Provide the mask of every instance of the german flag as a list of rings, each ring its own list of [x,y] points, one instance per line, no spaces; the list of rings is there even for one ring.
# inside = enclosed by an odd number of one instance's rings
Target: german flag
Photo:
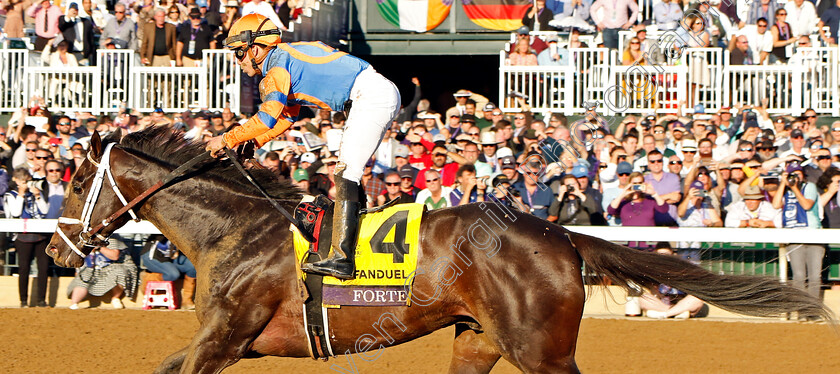
[[[463,0],[463,7],[466,14],[475,24],[487,29],[506,31],[512,31],[522,26],[521,20],[532,3],[532,0]]]

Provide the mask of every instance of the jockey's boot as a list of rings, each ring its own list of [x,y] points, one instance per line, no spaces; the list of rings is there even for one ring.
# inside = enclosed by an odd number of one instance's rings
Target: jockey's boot
[[[332,240],[332,251],[330,257],[319,262],[303,264],[302,270],[308,273],[327,275],[346,280],[355,278],[355,252],[359,222],[359,213],[362,206],[359,200],[359,184],[343,178],[337,173],[335,177],[336,185],[336,199],[334,209]]]

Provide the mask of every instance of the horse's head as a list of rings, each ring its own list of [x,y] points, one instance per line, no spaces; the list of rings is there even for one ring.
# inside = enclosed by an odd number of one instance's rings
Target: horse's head
[[[101,227],[102,222],[113,213],[122,208],[123,204],[118,197],[113,184],[115,180],[110,171],[110,148],[102,143],[117,143],[121,136],[119,129],[103,141],[95,131],[92,136],[87,157],[74,174],[65,192],[61,217],[49,244],[47,252],[59,266],[78,267],[84,263],[84,258],[93,248],[106,245],[108,236],[128,221],[129,217],[125,214],[111,222],[107,226]]]

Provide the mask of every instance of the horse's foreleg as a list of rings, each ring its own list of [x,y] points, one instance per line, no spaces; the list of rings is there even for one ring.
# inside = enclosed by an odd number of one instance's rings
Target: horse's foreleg
[[[247,303],[247,305],[239,305],[234,311],[219,307],[204,316],[200,327],[187,350],[181,371],[188,373],[217,373],[238,361],[249,349],[251,344],[265,327],[273,314],[274,310],[256,303]],[[222,303],[212,303],[218,305]]]
[[[485,333],[478,333],[464,325],[460,324],[456,324],[456,333],[453,350],[453,355],[449,370],[449,374],[462,374],[466,373],[473,374],[489,373],[501,356],[491,341],[487,338]]]
[[[180,373],[181,367],[187,354],[189,346],[188,346],[172,354],[165,359],[157,368],[154,372],[156,374]]]

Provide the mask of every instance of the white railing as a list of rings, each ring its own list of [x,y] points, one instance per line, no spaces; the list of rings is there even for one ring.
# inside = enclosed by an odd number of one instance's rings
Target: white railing
[[[117,112],[124,102],[128,107],[148,112],[159,106],[166,112],[176,112],[205,108],[212,111],[221,111],[229,103],[232,110],[238,113],[239,103],[240,71],[229,50],[205,50],[199,67],[174,67],[166,68],[142,66],[135,52],[120,50],[97,50],[98,65],[72,68],[44,67],[30,60],[28,50],[0,49],[0,112],[15,111],[26,105],[34,94],[44,98],[50,111],[89,111],[95,114]]]
[[[28,97],[24,95],[26,88],[27,79],[25,78],[24,67],[28,65],[29,57],[28,50],[0,49],[0,111],[12,111],[17,110],[26,105],[28,101]]]
[[[623,65],[616,51],[594,48],[569,50],[570,66],[507,66],[506,53],[500,52],[499,97],[500,106],[504,111],[515,112],[520,110],[516,102],[507,96],[512,90],[527,95],[534,110],[544,112],[583,113],[587,103],[600,102],[599,111],[608,114],[616,113],[641,114],[650,112],[676,113],[680,103],[684,103],[683,113],[692,113],[696,104],[702,104],[706,113],[714,113],[723,107],[744,104],[759,105],[767,98],[769,113],[797,115],[812,107],[818,114],[840,116],[840,47],[799,48],[787,65],[729,65],[730,53],[719,48],[690,48],[677,60],[658,66],[646,65],[636,69]],[[642,87],[644,80],[651,83],[643,89],[628,90],[628,84],[634,83]],[[609,96],[611,105],[602,105]]]

